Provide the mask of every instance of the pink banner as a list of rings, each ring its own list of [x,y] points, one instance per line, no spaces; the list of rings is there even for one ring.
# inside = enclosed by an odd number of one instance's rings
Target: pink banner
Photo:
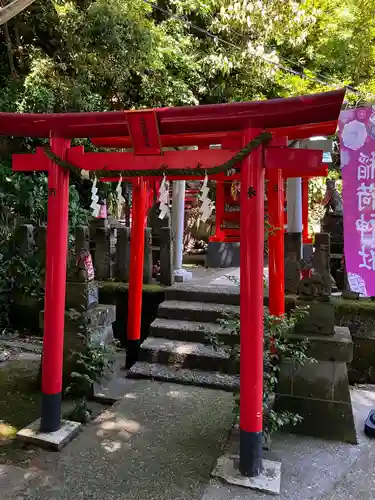
[[[341,112],[339,122],[339,128],[343,190],[344,234],[344,248],[346,267],[350,289],[364,296],[375,296],[375,106],[367,108],[360,108]]]

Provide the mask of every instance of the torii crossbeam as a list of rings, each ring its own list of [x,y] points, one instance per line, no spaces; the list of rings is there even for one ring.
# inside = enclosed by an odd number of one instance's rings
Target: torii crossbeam
[[[159,176],[173,166],[187,169],[200,167],[203,176],[206,170],[209,176],[211,168],[232,158],[233,154],[266,131],[270,131],[272,139],[266,147],[261,145],[240,162],[241,187],[240,253],[241,259],[240,302],[241,337],[240,384],[240,472],[247,476],[258,476],[262,470],[263,374],[263,301],[264,185],[265,169],[280,172],[301,153],[278,145],[277,140],[306,138],[312,135],[334,134],[345,91],[339,90],[334,92],[270,101],[159,109],[145,111],[44,115],[0,114],[0,135],[36,137],[51,137],[51,149],[59,158],[72,162],[79,168],[106,171],[110,176],[124,170],[137,173],[140,194],[137,203],[142,204],[142,185],[147,171]],[[50,432],[59,429],[61,410],[62,360],[64,324],[68,201],[68,170],[46,157],[42,150],[37,150],[36,155],[14,155],[13,164],[14,171],[44,170],[48,172],[48,215],[44,347],[42,374],[43,403],[41,425],[43,431]],[[117,138],[132,147],[132,152],[84,153],[82,148],[69,148],[69,139],[76,137]],[[140,224],[142,238],[132,240],[131,253],[132,259],[137,259],[137,252],[143,245],[143,220],[137,220],[137,211],[133,212],[133,224]],[[304,151],[305,156],[299,160],[317,166],[321,164],[321,154],[313,151]],[[196,151],[163,152],[168,143],[175,146],[198,145],[203,148]],[[141,295],[141,265],[136,278],[136,289],[132,276],[128,287]],[[206,149],[211,144],[222,144],[222,150]],[[138,315],[141,305],[141,298],[136,305]]]

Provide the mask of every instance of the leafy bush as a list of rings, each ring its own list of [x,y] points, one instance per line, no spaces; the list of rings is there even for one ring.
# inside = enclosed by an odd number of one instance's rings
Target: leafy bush
[[[72,351],[73,363],[76,368],[70,375],[70,383],[65,392],[68,395],[72,396],[76,402],[75,408],[70,416],[71,419],[85,423],[91,419],[91,413],[87,403],[92,394],[94,384],[98,382],[111,371],[115,360],[116,348],[116,344],[105,344],[98,341],[92,341],[84,333],[78,334],[83,338],[85,343],[83,349],[79,351]]]
[[[264,417],[263,432],[265,442],[269,444],[273,433],[287,425],[295,425],[302,420],[302,416],[285,411],[276,412],[272,407],[280,368],[280,361],[282,357],[291,359],[300,365],[313,360],[305,355],[308,344],[305,339],[297,343],[291,341],[288,335],[293,329],[297,321],[307,314],[307,308],[296,308],[289,316],[277,317],[271,315],[265,309],[264,318],[264,374],[263,397],[263,413]],[[208,339],[214,347],[223,347],[229,351],[231,361],[238,366],[240,358],[240,316],[230,316],[220,321],[229,335],[225,343],[215,334],[210,333]],[[240,398],[238,390],[234,395],[235,399],[234,411],[237,416],[239,412]]]

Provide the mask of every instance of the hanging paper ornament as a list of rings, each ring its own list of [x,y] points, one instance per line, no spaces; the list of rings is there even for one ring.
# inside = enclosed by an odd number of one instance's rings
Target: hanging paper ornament
[[[165,216],[169,213],[169,183],[166,179],[166,177],[164,174],[159,190],[159,196],[158,201],[160,202],[160,206],[159,207],[160,211],[159,218],[164,220]]]
[[[85,180],[90,180],[90,174],[88,170],[86,170],[82,169],[81,172],[81,178]]]
[[[201,205],[199,210],[200,216],[197,222],[198,227],[200,221],[205,222],[207,221],[215,207],[214,202],[208,197],[209,189],[207,185],[208,183],[208,178],[206,173],[203,184],[201,188],[199,198]]]
[[[117,202],[118,218],[121,218],[121,215],[123,211],[123,207],[126,201],[122,194],[122,178],[121,175],[118,184],[116,188],[117,198]]]
[[[91,199],[92,203],[91,203],[90,207],[92,211],[92,215],[97,218],[99,215],[100,210],[100,206],[98,202],[99,200],[99,196],[97,196],[98,188],[96,187],[97,185],[97,179],[95,176],[92,187],[91,192]]]
[[[236,201],[238,200],[240,192],[240,182],[238,181],[233,181],[231,185],[231,195],[233,200]]]
[[[107,219],[108,214],[107,209],[107,204],[106,200],[102,200],[104,201],[100,202],[100,208],[98,216],[98,218],[103,219]]]

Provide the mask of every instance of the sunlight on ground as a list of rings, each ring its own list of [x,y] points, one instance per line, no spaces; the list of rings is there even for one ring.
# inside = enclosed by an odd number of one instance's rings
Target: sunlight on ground
[[[128,399],[132,399],[134,400],[138,398],[138,395],[133,393],[129,393],[125,395],[124,394],[123,398]]]
[[[353,402],[371,408],[375,407],[375,390],[373,389],[368,388],[361,386],[357,388],[361,390],[359,390],[355,387],[351,389],[351,395]]]
[[[0,422],[0,441],[3,439],[7,439],[12,438],[16,435],[17,431],[17,428],[13,426],[3,422]]]
[[[134,434],[138,433],[142,428],[141,424],[133,420],[129,420],[118,416],[115,412],[106,412],[103,416],[99,417],[97,424],[98,428],[96,434],[101,440],[102,438],[101,445],[107,453],[113,453],[119,450],[125,446],[129,446],[128,442]]]
[[[121,418],[114,421],[109,420],[104,422],[100,424],[100,428],[104,431],[121,431],[126,430],[127,432],[134,433],[139,431],[141,427],[139,423],[132,420],[129,420]],[[115,418],[115,415],[112,416]]]
[[[185,390],[172,390],[168,392],[167,395],[168,396],[175,399],[181,400],[191,395],[192,394]]]

